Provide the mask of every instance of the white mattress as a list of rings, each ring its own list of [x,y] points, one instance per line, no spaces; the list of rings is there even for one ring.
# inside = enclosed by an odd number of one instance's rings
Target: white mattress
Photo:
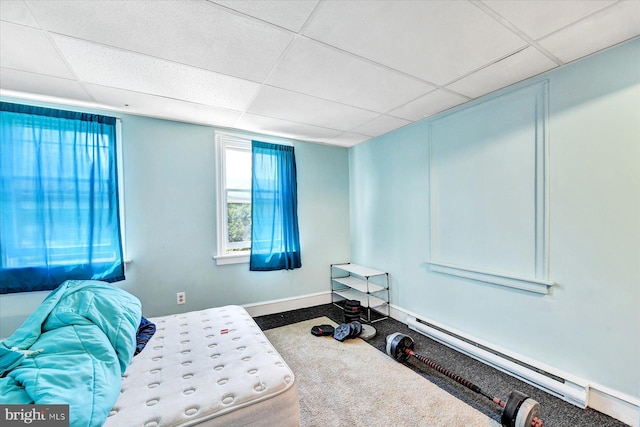
[[[121,395],[104,425],[108,427],[123,426],[246,426],[299,426],[299,406],[294,374],[246,311],[240,306],[226,306],[211,309],[148,319],[156,324],[156,332],[143,351],[135,357],[123,376]]]

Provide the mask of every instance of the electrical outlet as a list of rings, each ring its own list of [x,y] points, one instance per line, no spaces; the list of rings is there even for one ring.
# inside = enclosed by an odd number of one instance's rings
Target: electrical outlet
[[[184,292],[178,292],[177,295],[177,303],[178,305],[187,303],[186,302],[186,293]]]

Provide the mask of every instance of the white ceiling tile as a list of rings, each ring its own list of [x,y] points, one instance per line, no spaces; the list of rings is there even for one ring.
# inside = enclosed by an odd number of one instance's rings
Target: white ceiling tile
[[[55,97],[89,102],[93,101],[83,89],[79,83],[73,80],[16,70],[2,67],[0,70],[0,79],[3,89]]]
[[[261,82],[267,75],[293,37],[290,33],[272,25],[244,17],[212,3],[197,1],[76,1],[34,1],[28,3],[40,23],[47,30],[182,63]]]
[[[447,88],[471,98],[475,98],[549,70],[557,66],[557,64],[532,46],[480,70],[454,83],[447,86]]]
[[[0,19],[5,21],[36,28],[39,28],[39,25],[25,4],[23,0],[2,0],[0,3]]]
[[[439,89],[415,100],[397,109],[390,112],[389,114],[412,121],[416,121],[453,107],[469,100],[465,97]]]
[[[215,0],[216,3],[243,13],[288,29],[295,32],[299,31],[317,4],[319,0],[263,0],[259,1],[251,0]]]
[[[564,62],[569,62],[637,36],[640,35],[640,1],[619,1],[614,5],[587,18],[567,28],[552,34],[538,43]]]
[[[198,104],[157,96],[90,84],[84,85],[96,101],[103,106],[127,113],[143,115],[179,121],[226,127],[232,126],[235,120],[240,116],[240,112]]]
[[[248,112],[264,116],[273,117],[300,123],[346,131],[361,125],[375,118],[378,114],[370,111],[364,110],[314,97],[272,87],[263,87],[249,108]]]
[[[305,124],[297,123],[286,120],[246,113],[235,122],[234,127],[240,129],[260,133],[308,141],[318,141],[335,137],[343,132],[333,129],[329,129]]]
[[[420,94],[424,94],[436,88],[412,78],[305,38],[299,38],[293,45],[266,81],[267,84],[374,111],[383,113],[407,102]]]
[[[53,45],[42,31],[33,28],[2,21],[0,24],[0,64],[2,67],[38,73],[46,74],[57,77],[68,78],[73,78],[72,74],[67,67],[56,51]]]
[[[386,115],[380,115],[380,116],[352,130],[359,134],[366,135],[372,137],[379,136],[398,128],[402,127],[411,123],[410,121]]]
[[[568,0],[558,1],[538,0],[516,1],[492,0],[483,0],[483,2],[528,36],[535,40],[574,22],[614,2],[616,0]]]
[[[398,2],[394,1],[361,1],[357,2],[321,2],[303,31],[305,35],[439,85],[444,85],[524,46],[524,41],[470,2],[449,1]]]
[[[349,147],[353,146],[371,139],[369,136],[353,133],[345,132],[334,138],[325,139],[319,142],[324,142],[328,144]]]
[[[234,110],[244,110],[259,87],[259,84],[205,70],[133,53],[61,36],[54,36],[55,41],[79,79],[83,82],[123,89]]]

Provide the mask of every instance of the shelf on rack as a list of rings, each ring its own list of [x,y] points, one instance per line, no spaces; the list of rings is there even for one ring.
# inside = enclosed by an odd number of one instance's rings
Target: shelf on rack
[[[335,290],[334,292],[344,298],[350,300],[356,300],[360,301],[361,305],[366,308],[367,307],[375,308],[386,304],[386,301],[380,298],[371,295],[363,294],[353,289],[345,289],[343,290]]]
[[[344,308],[345,301],[350,300],[355,300],[359,301],[362,308],[361,319],[366,322],[370,323],[385,319],[390,316],[389,298],[389,275],[385,272],[355,264],[347,263],[331,265],[331,283],[332,301],[336,306]]]
[[[339,283],[352,288],[356,289],[361,292],[366,293],[374,293],[382,291],[387,289],[386,287],[363,280],[353,276],[348,276],[344,277],[334,277],[333,280]]]
[[[356,264],[352,264],[348,263],[349,264],[333,264],[333,266],[347,272],[355,274],[366,278],[369,277],[381,275],[385,275],[387,273],[382,271],[362,266]]]

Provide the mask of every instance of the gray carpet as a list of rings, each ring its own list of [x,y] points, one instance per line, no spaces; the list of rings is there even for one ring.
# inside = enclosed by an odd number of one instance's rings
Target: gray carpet
[[[589,408],[583,410],[473,359],[436,342],[410,329],[405,325],[393,319],[388,319],[374,323],[378,335],[366,343],[385,353],[385,336],[395,332],[401,332],[410,336],[414,339],[417,352],[422,354],[439,364],[474,383],[490,394],[506,399],[512,390],[518,390],[540,402],[546,427],[625,427],[625,424]],[[498,407],[487,399],[429,368],[417,361],[411,361],[405,365],[422,378],[466,403],[499,423],[501,411]],[[343,311],[332,304],[326,304],[313,307],[256,317],[256,321],[263,330],[275,328],[322,316],[326,316],[337,323],[344,323]]]

